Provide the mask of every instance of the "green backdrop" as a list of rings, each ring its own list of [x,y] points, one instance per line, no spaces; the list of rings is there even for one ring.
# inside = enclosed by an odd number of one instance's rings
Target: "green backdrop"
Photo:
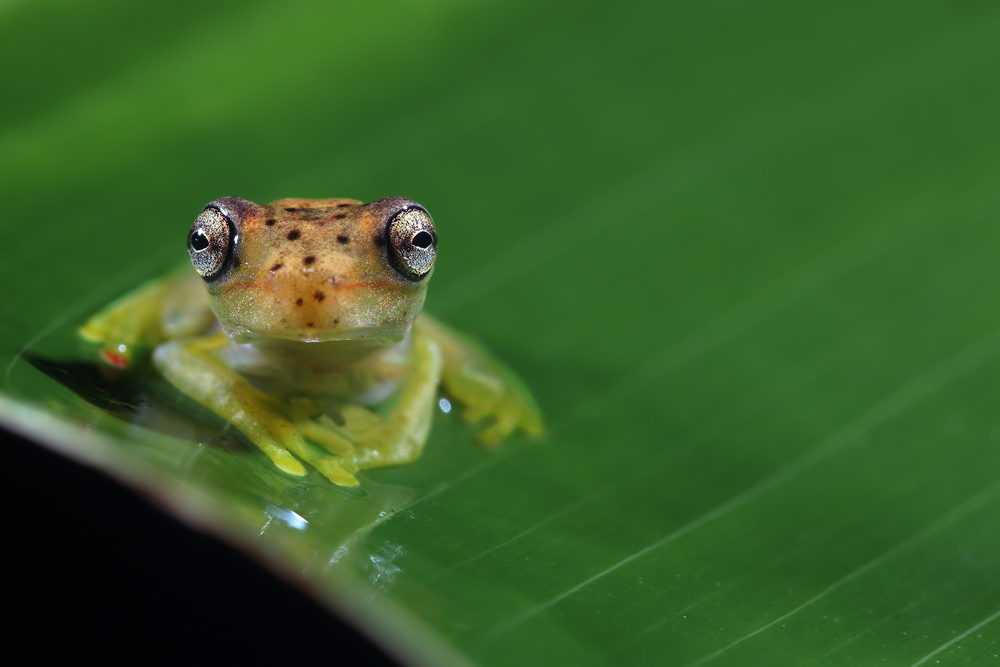
[[[1000,652],[1000,319],[995,297],[1000,279],[1000,9],[990,2],[470,2],[466,1],[134,3],[12,0],[0,5],[0,191],[5,290],[0,306],[3,423],[156,495],[178,516],[213,529],[308,587],[407,664],[923,664],[988,663]],[[102,401],[103,379],[72,372],[85,353],[72,332],[88,314],[143,279],[185,261],[184,234],[204,203],[227,194],[263,201],[292,196],[373,198],[399,194],[417,199],[433,213],[442,243],[426,309],[495,349],[532,387],[550,423],[546,437],[483,452],[454,415],[438,414],[425,456],[413,465],[364,473],[361,492],[333,488],[316,474],[301,480],[283,476],[223,425],[144,386],[129,387],[150,409],[125,421],[78,398]]]

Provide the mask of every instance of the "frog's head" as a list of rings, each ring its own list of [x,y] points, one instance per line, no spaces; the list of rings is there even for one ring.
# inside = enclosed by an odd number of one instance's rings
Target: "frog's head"
[[[272,339],[314,341],[369,339],[376,343],[402,340],[422,306],[437,251],[437,237],[431,217],[421,205],[402,197],[387,197],[368,204],[346,199],[315,200],[283,199],[264,206],[236,197],[223,197],[208,204],[192,225],[188,238],[188,248],[193,265],[205,282],[212,308],[225,330],[238,342]]]

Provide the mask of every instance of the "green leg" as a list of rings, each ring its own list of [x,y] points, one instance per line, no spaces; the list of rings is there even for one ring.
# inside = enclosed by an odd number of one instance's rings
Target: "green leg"
[[[442,355],[438,343],[417,329],[413,333],[413,365],[410,376],[398,390],[395,403],[390,414],[384,419],[358,405],[346,405],[342,412],[345,422],[343,429],[356,444],[356,450],[351,460],[359,469],[394,465],[413,461],[420,455],[428,437],[442,371]]]
[[[197,335],[208,330],[214,320],[201,280],[186,266],[184,271],[177,271],[166,277],[147,283],[112,303],[88,320],[79,331],[82,338],[102,346],[102,357],[108,363],[122,368],[147,361],[149,353],[158,345],[168,339]]]
[[[463,408],[462,418],[469,423],[483,422],[484,426],[478,434],[478,440],[485,445],[496,445],[517,428],[530,435],[540,435],[544,430],[541,413],[531,394],[515,373],[481,346],[422,313],[415,327],[437,342],[441,348],[444,362],[442,381],[444,391]]]

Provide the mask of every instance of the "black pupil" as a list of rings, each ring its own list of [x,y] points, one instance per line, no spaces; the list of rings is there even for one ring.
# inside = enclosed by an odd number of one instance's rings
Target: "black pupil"
[[[191,235],[190,244],[195,251],[202,251],[209,247],[209,241],[206,235],[201,230],[197,230]]]
[[[421,231],[412,238],[411,244],[424,250],[425,249],[431,246],[433,240],[430,234],[425,231]]]

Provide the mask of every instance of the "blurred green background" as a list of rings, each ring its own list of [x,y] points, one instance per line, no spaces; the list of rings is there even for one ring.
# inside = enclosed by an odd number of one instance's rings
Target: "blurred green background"
[[[796,664],[984,662],[1000,652],[1000,316],[995,305],[1000,239],[1000,7],[988,2],[474,2],[466,1],[136,3],[13,0],[0,4],[0,184],[6,284],[0,321],[4,423],[144,489],[182,517],[213,530],[294,578],[408,664]],[[439,414],[425,456],[415,465],[366,473],[362,495],[280,475],[219,425],[170,404],[154,404],[156,419],[136,426],[97,411],[25,359],[83,359],[72,329],[114,295],[184,260],[184,234],[204,203],[225,194],[267,202],[280,197],[413,197],[434,215],[442,246],[426,309],[491,346],[533,388],[551,425],[547,437],[483,453],[456,419]]]

